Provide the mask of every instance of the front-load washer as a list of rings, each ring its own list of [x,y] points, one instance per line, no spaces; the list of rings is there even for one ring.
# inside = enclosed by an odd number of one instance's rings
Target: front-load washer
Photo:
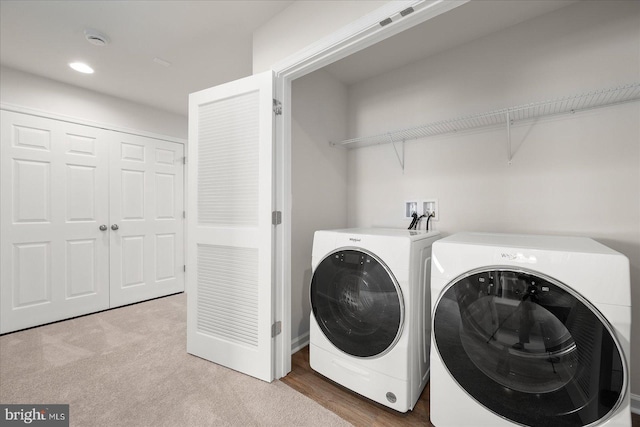
[[[497,234],[461,233],[436,241],[433,247],[432,290],[432,336],[430,398],[431,422],[438,427],[454,426],[493,427],[521,425],[530,426],[631,426],[629,378],[630,327],[631,317],[629,262],[625,256],[589,238]]]
[[[311,306],[310,323],[310,364],[312,369],[339,384],[367,398],[403,413],[413,408],[428,380],[429,372],[430,296],[429,287],[432,243],[440,236],[438,232],[372,228],[317,231],[314,236],[312,256],[312,279],[310,289]]]

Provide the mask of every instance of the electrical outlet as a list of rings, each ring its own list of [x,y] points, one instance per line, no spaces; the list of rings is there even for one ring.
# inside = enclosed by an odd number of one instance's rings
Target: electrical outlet
[[[428,216],[428,215],[433,214],[430,220],[435,221],[439,220],[440,214],[439,216],[438,199],[427,199],[422,201],[422,213]]]
[[[409,219],[412,218],[412,214],[415,213],[419,215],[420,215],[418,208],[419,205],[417,201],[405,201],[404,208],[404,214],[405,218]]]

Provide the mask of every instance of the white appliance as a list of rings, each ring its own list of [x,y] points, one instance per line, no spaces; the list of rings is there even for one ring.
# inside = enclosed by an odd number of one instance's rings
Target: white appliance
[[[405,412],[413,408],[428,380],[429,372],[430,295],[429,288],[432,243],[438,238],[439,232],[375,229],[348,229],[316,232],[314,236],[312,263],[310,334],[310,365],[315,371],[361,395],[401,412]]]
[[[432,314],[432,336],[430,398],[431,422],[438,427],[454,426],[493,427],[521,425],[530,426],[631,426],[629,378],[629,365],[631,309],[629,263],[625,256],[589,238],[468,233],[461,233],[440,240],[434,243],[431,286]]]

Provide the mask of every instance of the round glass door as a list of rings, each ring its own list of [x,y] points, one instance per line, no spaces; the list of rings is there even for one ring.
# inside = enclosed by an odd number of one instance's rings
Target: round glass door
[[[450,283],[436,306],[433,321],[435,345],[449,373],[468,394],[485,407],[500,416],[527,426],[586,426],[608,417],[619,405],[624,396],[626,368],[619,345],[609,324],[593,306],[562,283],[534,272],[521,270],[517,271],[496,268],[474,271]]]
[[[381,355],[393,347],[400,335],[402,329],[404,309],[401,291],[396,280],[386,266],[374,255],[363,250],[343,249],[331,253],[322,260],[314,272],[311,284],[311,307],[316,320],[322,331],[332,344],[342,351],[351,355],[361,357],[372,357]]]

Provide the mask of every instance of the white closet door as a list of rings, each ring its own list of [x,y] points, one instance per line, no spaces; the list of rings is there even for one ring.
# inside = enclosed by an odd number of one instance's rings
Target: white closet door
[[[1,128],[1,277],[0,332],[7,332],[109,308],[108,231],[100,231],[99,226],[108,224],[108,147],[110,133],[100,129],[2,110],[0,114]]]
[[[183,145],[151,138],[114,132],[116,140],[111,146],[110,163],[111,176],[110,189],[111,282],[111,308],[135,302],[184,291],[183,182]]]
[[[188,282],[187,351],[195,355],[267,381],[273,380],[273,340],[271,336],[273,317],[273,227],[271,223],[273,200],[273,74],[268,72],[191,94],[189,108],[188,246],[189,262],[187,266]]]

